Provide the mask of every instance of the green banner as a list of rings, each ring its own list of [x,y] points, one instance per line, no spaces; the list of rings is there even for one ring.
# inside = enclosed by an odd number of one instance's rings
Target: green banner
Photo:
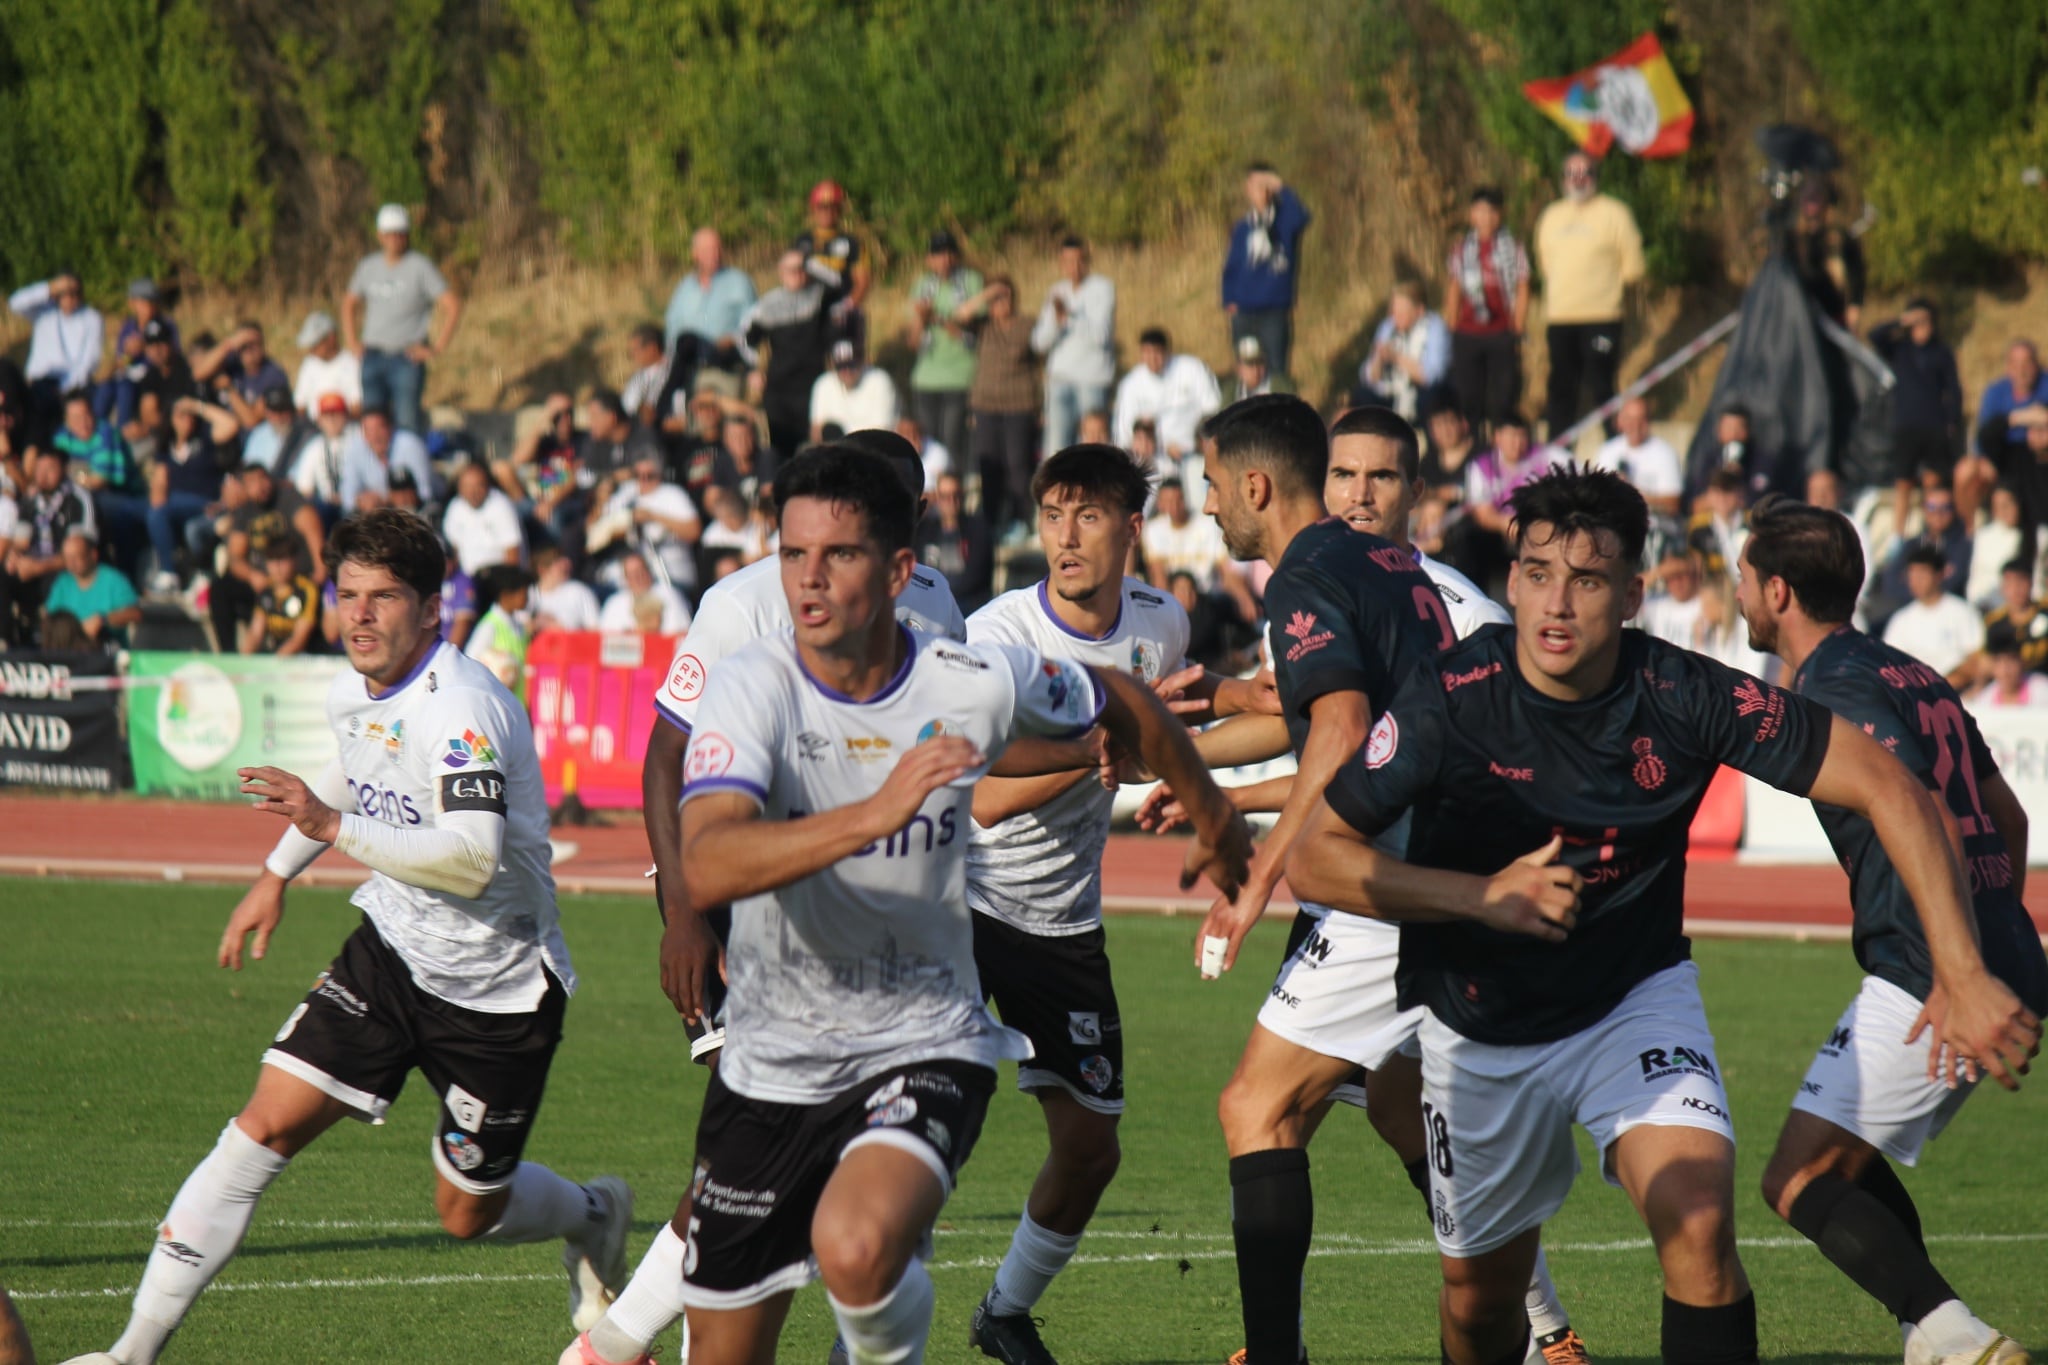
[[[336,746],[324,705],[334,676],[347,665],[339,658],[244,656],[137,651],[129,654],[128,724],[136,788],[142,793],[217,800],[241,799],[236,769],[261,765],[279,766],[310,780],[336,758]]]

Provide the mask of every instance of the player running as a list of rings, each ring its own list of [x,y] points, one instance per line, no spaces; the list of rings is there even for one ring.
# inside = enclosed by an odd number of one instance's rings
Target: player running
[[[1648,513],[1640,494],[1608,472],[1564,470],[1528,484],[1515,495],[1517,559],[1509,584],[1514,627],[1489,627],[1405,678],[1359,760],[1347,764],[1316,810],[1287,870],[1297,891],[1344,911],[1401,920],[1400,1003],[1425,1010],[1420,1029],[1432,1191],[1444,1281],[1440,1309],[1445,1359],[1467,1365],[1519,1360],[1530,1332],[1522,1301],[1542,1225],[1563,1203],[1578,1167],[1570,1125],[1585,1125],[1602,1154],[1602,1174],[1629,1193],[1655,1244],[1663,1273],[1662,1359],[1675,1365],[1724,1365],[1758,1358],[1754,1297],[1736,1253],[1733,1216],[1734,1133],[1681,921],[1689,825],[1718,763],[1737,767],[1786,790],[1850,808],[1869,819],[1916,902],[1958,917],[1967,893],[1932,800],[1880,746],[1823,707],[1622,625],[1638,609]],[[1956,982],[1943,1040],[2001,1070],[1997,1047],[2025,1049],[2036,1036],[2009,991],[1981,975]],[[1375,849],[1369,839],[1413,810],[1405,860]]]
[[[415,1067],[441,1098],[432,1149],[439,1220],[453,1237],[513,1242],[565,1239],[572,1319],[584,1327],[622,1280],[633,1195],[615,1176],[578,1185],[520,1156],[535,1120],[574,976],[558,926],[544,795],[528,717],[489,671],[440,638],[438,626],[444,551],[429,525],[406,511],[382,510],[344,519],[325,548],[353,673],[338,674],[326,704],[341,756],[311,784],[275,767],[241,769],[242,789],[291,824],[225,927],[218,962],[239,971],[248,935],[260,960],[283,916],[285,886],[332,844],[373,870],[353,898],[365,920],[270,1044],[252,1097],[180,1189],[163,1221],[126,1330],[110,1350],[77,1361],[144,1365],[155,1360],[198,1296],[239,1247],[258,1200],[294,1156],[344,1116],[379,1124]]]
[[[1815,811],[1850,879],[1855,955],[1868,975],[1806,1073],[1763,1178],[1765,1201],[1901,1323],[1907,1364],[2024,1362],[2023,1348],[1975,1318],[1929,1259],[1914,1202],[1889,1161],[1915,1165],[1925,1143],[1942,1132],[1975,1087],[1974,1062],[1963,1060],[1970,1077],[1959,1085],[1924,1026],[1950,1001],[1980,990],[1986,970],[2014,989],[2031,1012],[2023,1021],[2032,1028],[2048,1002],[2048,959],[2021,899],[2029,822],[1953,688],[1937,672],[1848,625],[1865,577],[1857,533],[1841,514],[1774,498],[1753,510],[1737,593],[1752,647],[1784,659],[1794,692],[1822,703],[1881,742],[1944,804],[1955,822],[1972,890],[1974,920],[1943,915],[1947,904],[1910,899],[1868,819],[1818,802]]]
[[[1015,735],[1077,735],[1099,721],[1126,747],[1193,788],[1199,818],[1187,865],[1235,891],[1250,848],[1241,819],[1207,778],[1184,729],[1136,679],[1011,647],[958,645],[898,626],[889,608],[912,572],[913,497],[870,458],[829,447],[798,460],[778,479],[782,573],[795,631],[753,643],[727,658],[708,684],[686,760],[682,841],[690,904],[733,904],[727,1042],[704,1102],[683,1272],[694,1362],[703,1365],[769,1361],[793,1291],[817,1274],[823,1278],[853,1362],[917,1361],[930,1327],[933,1287],[917,1253],[976,1139],[1000,1058],[1028,1055],[1023,1037],[994,1023],[981,999],[963,883],[972,782]]]

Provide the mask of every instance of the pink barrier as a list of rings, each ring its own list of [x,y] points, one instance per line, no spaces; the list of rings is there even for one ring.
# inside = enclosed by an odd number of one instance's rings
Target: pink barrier
[[[641,777],[655,695],[663,681],[679,637],[549,631],[535,638],[528,653],[528,698],[547,796],[551,807],[573,792],[590,809],[638,808],[641,804]]]

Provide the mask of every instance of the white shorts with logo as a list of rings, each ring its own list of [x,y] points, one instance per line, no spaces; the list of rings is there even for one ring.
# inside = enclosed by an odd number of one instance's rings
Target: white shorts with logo
[[[1863,1139],[1891,1159],[1912,1167],[1926,1142],[1939,1135],[1974,1090],[1975,1082],[1953,1088],[1927,1077],[1928,1058],[1933,1039],[1931,1030],[1911,1045],[1904,1041],[1921,1009],[1921,1002],[1896,984],[1868,975],[1811,1063],[1791,1108],[1811,1113]]]
[[[1426,1011],[1420,1030],[1432,1208],[1439,1248],[1444,1255],[1463,1258],[1486,1253],[1550,1219],[1563,1204],[1579,1169],[1572,1124],[1584,1126],[1604,1156],[1619,1137],[1639,1125],[1693,1127],[1719,1133],[1733,1143],[1734,1132],[1693,964],[1685,961],[1642,980],[1604,1020],[1568,1037],[1541,1045],[1493,1045],[1466,1039]]]
[[[1298,1046],[1373,1070],[1398,1053],[1416,1056],[1414,1039],[1425,1011],[1419,1008],[1402,1011],[1397,1004],[1395,978],[1399,947],[1398,925],[1305,904],[1296,926],[1296,941],[1282,964],[1257,1019],[1262,1028]],[[1363,1106],[1362,1090],[1347,1084],[1334,1096]]]

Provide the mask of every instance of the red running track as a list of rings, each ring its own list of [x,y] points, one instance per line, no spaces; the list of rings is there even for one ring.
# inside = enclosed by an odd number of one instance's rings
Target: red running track
[[[279,818],[234,805],[129,798],[0,794],[0,874],[238,883],[251,879],[282,829]],[[1850,922],[1845,877],[1832,865],[1768,865],[1704,859],[1693,862],[1688,881],[1687,925],[1698,933],[1841,936]],[[650,861],[641,825],[632,822],[557,829],[556,881],[568,893],[652,894],[643,876]],[[1130,834],[1111,837],[1104,867],[1105,898],[1113,911],[1159,913],[1202,909],[1208,897],[1178,890],[1181,841]],[[350,859],[330,852],[305,878],[326,885],[354,885],[367,873]],[[2048,930],[2048,878],[2035,878],[2028,905],[2037,923]],[[1283,886],[1275,908],[1291,907]]]

